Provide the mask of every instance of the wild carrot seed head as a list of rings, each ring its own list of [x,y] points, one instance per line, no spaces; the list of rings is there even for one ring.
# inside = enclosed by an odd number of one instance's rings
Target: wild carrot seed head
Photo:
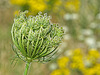
[[[28,12],[27,11],[23,12],[20,12],[19,15],[17,15],[14,19],[14,21],[11,32],[12,36],[13,42],[15,46],[13,46],[14,50],[14,51],[17,55],[20,58],[26,62],[33,62],[31,61],[36,60],[41,62],[45,62],[51,60],[51,58],[56,52],[58,47],[61,42],[63,35],[63,30],[62,28],[57,25],[59,24],[54,24],[50,22],[51,17],[46,15],[46,12],[44,15],[40,15],[43,13],[38,13],[38,15],[34,16],[29,16],[27,18],[25,14]]]

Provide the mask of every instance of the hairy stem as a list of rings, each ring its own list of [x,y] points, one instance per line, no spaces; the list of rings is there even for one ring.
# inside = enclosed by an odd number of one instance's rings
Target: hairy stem
[[[30,66],[30,63],[27,62],[25,68],[24,75],[27,75],[28,74],[28,70]]]

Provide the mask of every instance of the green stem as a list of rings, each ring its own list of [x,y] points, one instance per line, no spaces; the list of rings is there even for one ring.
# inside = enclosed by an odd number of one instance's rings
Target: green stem
[[[30,67],[30,63],[26,63],[24,74],[25,75],[27,75],[29,67]]]

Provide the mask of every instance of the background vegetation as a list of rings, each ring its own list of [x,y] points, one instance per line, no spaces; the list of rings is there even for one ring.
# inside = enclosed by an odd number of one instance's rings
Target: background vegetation
[[[52,18],[51,22],[55,23],[59,23],[59,25],[63,27],[65,33],[63,41],[60,45],[58,54],[60,55],[57,59],[52,61],[49,63],[44,64],[33,62],[31,67],[30,70],[29,75],[100,75],[100,71],[99,73],[100,67],[100,0],[0,0],[0,75],[22,75],[24,71],[25,65],[26,64],[22,61],[17,59],[16,58],[12,64],[12,62],[14,58],[14,52],[12,51],[11,44],[13,44],[11,38],[11,27],[13,23],[13,19],[16,14],[17,16],[19,9],[20,11],[29,10],[29,13],[26,15],[34,15],[34,16],[40,11],[48,13],[48,15],[52,16]]]

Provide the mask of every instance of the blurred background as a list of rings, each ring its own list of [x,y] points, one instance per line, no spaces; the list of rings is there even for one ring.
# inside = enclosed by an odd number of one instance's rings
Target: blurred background
[[[63,27],[64,31],[64,38],[62,43],[60,44],[58,53],[59,57],[56,59],[48,63],[43,64],[34,62],[32,63],[29,71],[29,75],[100,75],[100,0],[0,0],[0,75],[22,75],[24,71],[25,65],[25,63],[21,60],[16,59],[18,58],[14,58],[15,53],[12,51],[11,44],[14,44],[12,43],[11,34],[11,29],[13,22],[14,16],[18,14],[19,11],[22,11],[29,10],[29,13],[26,15],[33,15],[33,16],[37,15],[39,11],[46,13],[52,17],[51,22],[55,23],[59,23],[59,25]]]

